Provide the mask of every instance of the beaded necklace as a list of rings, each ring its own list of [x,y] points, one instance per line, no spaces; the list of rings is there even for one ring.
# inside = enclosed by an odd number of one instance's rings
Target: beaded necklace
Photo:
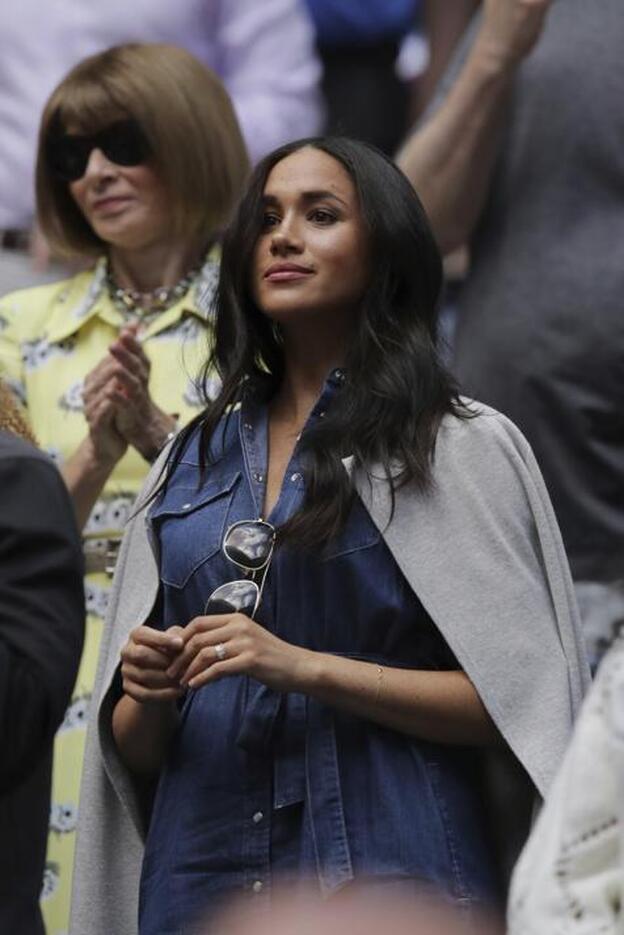
[[[158,288],[145,292],[122,287],[115,281],[109,261],[106,266],[105,282],[110,298],[117,309],[126,317],[137,318],[144,318],[167,310],[186,294],[199,275],[201,268],[197,266],[188,272],[172,286]]]

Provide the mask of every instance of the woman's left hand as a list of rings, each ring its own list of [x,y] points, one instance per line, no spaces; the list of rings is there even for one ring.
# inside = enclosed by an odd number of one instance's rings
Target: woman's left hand
[[[227,675],[246,674],[277,691],[289,691],[302,690],[308,668],[317,654],[283,641],[243,614],[237,613],[225,615],[213,615],[196,617],[185,627],[183,635],[185,645],[184,649],[167,671],[168,676],[193,690]]]

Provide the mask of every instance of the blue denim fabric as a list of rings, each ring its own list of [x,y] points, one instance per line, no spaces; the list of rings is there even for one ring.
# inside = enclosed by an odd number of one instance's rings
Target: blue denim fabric
[[[461,902],[495,899],[494,876],[485,837],[474,751],[426,743],[329,708],[300,694],[278,694],[249,678],[236,675],[187,694],[182,707],[182,723],[159,781],[146,844],[140,895],[140,934],[153,935],[193,932],[196,921],[214,911],[225,896],[247,891],[260,907],[267,904],[276,877],[315,877],[324,896],[357,879],[433,885]],[[318,557],[285,547],[274,552],[257,620],[281,637],[297,645],[392,666],[426,669],[453,669],[457,663],[415,594],[411,591],[369,515],[358,500],[343,533]],[[219,457],[199,491],[197,438],[189,447],[149,517],[160,552],[162,627],[185,623],[202,612],[207,597],[216,586],[241,575],[220,551],[224,533],[230,523],[262,515],[267,455],[266,408],[248,399],[212,444]],[[270,521],[277,527],[301,505],[303,483],[296,450]],[[332,373],[310,419],[321,418],[341,380]]]

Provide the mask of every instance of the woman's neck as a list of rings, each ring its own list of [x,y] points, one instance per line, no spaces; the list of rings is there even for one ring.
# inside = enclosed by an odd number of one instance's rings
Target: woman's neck
[[[161,287],[167,288],[174,285],[187,273],[201,262],[203,252],[194,245],[183,245],[159,244],[136,250],[123,250],[112,246],[109,252],[109,263],[115,282],[122,288],[142,292],[149,292]]]
[[[331,337],[317,332],[296,338],[292,335],[284,335],[285,371],[281,384],[271,403],[271,411],[274,417],[297,426],[303,424],[321,392],[328,374],[334,369],[342,365],[344,358],[344,346],[342,341],[337,341],[334,333]]]

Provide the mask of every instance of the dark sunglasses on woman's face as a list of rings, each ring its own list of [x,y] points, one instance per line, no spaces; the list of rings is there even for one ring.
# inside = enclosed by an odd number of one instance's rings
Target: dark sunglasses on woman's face
[[[68,182],[76,181],[84,175],[93,149],[100,149],[110,162],[123,166],[135,166],[144,162],[149,154],[149,147],[139,125],[133,120],[123,120],[114,123],[94,134],[84,135],[66,133],[49,139],[46,149],[46,156],[50,169],[61,179]]]
[[[275,530],[272,525],[261,520],[239,521],[229,527],[225,534],[222,548],[225,555],[231,562],[248,573],[252,577],[229,582],[216,588],[208,598],[204,610],[205,614],[217,614],[244,613],[252,619],[260,603],[266,572],[272,557],[275,541]],[[260,585],[255,579],[259,572],[263,572]]]

